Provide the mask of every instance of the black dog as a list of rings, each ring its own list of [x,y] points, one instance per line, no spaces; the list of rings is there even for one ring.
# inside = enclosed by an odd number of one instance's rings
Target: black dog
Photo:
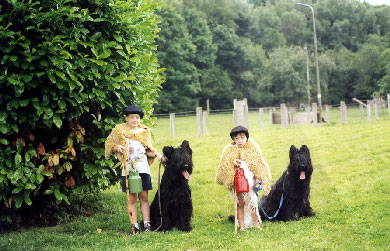
[[[189,141],[184,140],[179,148],[174,148],[171,146],[166,146],[162,149],[164,154],[167,159],[165,163],[165,170],[161,180],[160,190],[161,212],[160,216],[160,212],[158,192],[157,192],[150,207],[151,224],[153,229],[159,228],[158,231],[165,231],[170,230],[174,227],[182,231],[191,231],[191,219],[193,215],[191,192],[188,182],[193,167],[192,158],[192,150],[189,145]],[[162,218],[162,225],[161,222],[161,216]]]
[[[303,145],[299,150],[293,145],[292,145],[289,152],[290,162],[287,169],[271,188],[270,195],[261,198],[261,202],[262,208],[259,207],[259,211],[262,219],[265,220],[290,221],[296,220],[300,217],[309,217],[315,215],[310,205],[309,199],[310,191],[310,182],[313,169],[310,157],[310,152],[306,145]],[[283,195],[283,199],[281,207],[280,206],[282,193]],[[275,217],[275,215],[279,208],[278,214]],[[268,216],[268,217],[263,213],[265,212]]]

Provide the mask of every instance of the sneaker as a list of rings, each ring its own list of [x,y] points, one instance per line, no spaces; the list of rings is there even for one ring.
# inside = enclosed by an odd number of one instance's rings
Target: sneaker
[[[144,225],[144,231],[147,232],[152,232],[152,228],[150,222],[145,222]]]
[[[138,228],[133,224],[135,235],[136,235],[140,234],[140,232],[139,228]],[[131,235],[133,235],[133,232],[131,228],[130,236]]]

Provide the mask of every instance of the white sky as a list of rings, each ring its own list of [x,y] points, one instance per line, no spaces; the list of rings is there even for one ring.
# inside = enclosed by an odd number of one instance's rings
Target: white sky
[[[390,0],[365,0],[367,2],[372,5],[381,5],[383,4],[390,5]],[[362,2],[365,1],[363,0],[359,0]]]

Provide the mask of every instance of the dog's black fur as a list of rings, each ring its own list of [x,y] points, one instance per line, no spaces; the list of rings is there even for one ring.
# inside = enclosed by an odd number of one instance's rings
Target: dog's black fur
[[[167,159],[165,163],[165,170],[161,180],[160,190],[161,204],[162,224],[158,231],[166,231],[170,230],[174,227],[182,231],[191,231],[191,219],[193,215],[193,210],[191,192],[188,182],[189,175],[192,174],[193,165],[192,158],[192,150],[189,145],[189,141],[184,140],[179,148],[174,148],[171,146],[166,146],[162,149],[164,154]],[[156,192],[154,199],[150,207],[151,224],[153,229],[160,227],[161,220],[158,196],[158,192]]]
[[[272,217],[278,209],[282,193],[283,193],[284,199],[283,203],[278,214],[272,221],[289,221],[298,220],[298,217],[310,217],[315,215],[315,214],[310,205],[309,199],[310,191],[310,182],[313,169],[311,161],[310,154],[308,147],[304,144],[299,150],[293,145],[292,145],[289,152],[290,162],[287,168],[282,175],[271,188],[270,194],[261,198],[262,207],[269,217]],[[263,213],[261,209],[259,208],[260,215],[263,220],[269,220]],[[283,189],[283,183],[284,185],[284,192]]]

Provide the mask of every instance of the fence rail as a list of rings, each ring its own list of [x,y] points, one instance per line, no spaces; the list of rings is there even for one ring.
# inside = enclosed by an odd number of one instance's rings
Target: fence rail
[[[361,102],[346,104],[342,101],[338,104],[328,105],[324,105],[321,110],[321,118],[319,115],[317,104],[313,103],[311,107],[287,107],[284,103],[277,107],[246,108],[248,115],[241,117],[246,117],[247,121],[240,123],[245,124],[250,128],[258,128],[262,129],[272,127],[278,127],[286,128],[290,126],[307,125],[317,126],[319,123],[346,124],[366,122],[374,122],[378,120],[386,120],[390,119],[390,95],[387,95],[387,102],[383,102],[368,101],[367,104]],[[207,110],[203,111],[199,106],[196,111],[191,111],[176,113],[153,115],[158,118],[158,123],[168,123],[171,137],[175,137],[190,130],[196,131],[199,136],[219,131],[221,125],[227,125],[231,128],[237,124],[237,113],[240,109],[229,109]],[[226,119],[226,114],[232,114],[231,119]],[[193,123],[187,123],[188,120],[193,120]],[[193,128],[188,128],[189,124],[193,125]]]

